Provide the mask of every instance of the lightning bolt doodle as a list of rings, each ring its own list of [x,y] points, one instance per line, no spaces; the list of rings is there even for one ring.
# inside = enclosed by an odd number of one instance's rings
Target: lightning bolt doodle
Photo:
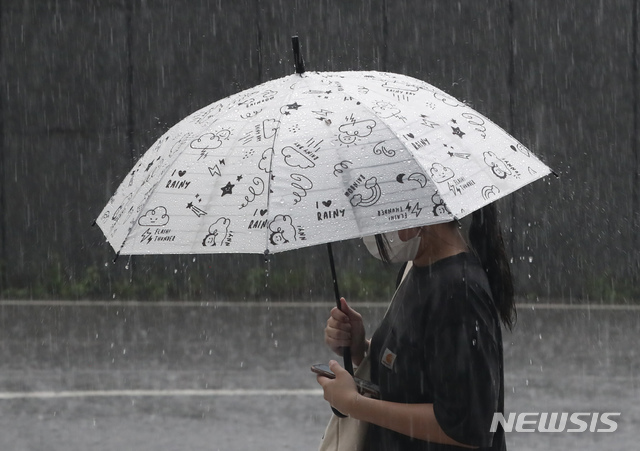
[[[418,202],[412,207],[410,203],[407,204],[406,209],[407,210],[411,213],[409,214],[415,214],[415,215],[417,218],[420,214],[422,210],[422,207],[419,206],[419,202]]]
[[[146,241],[148,245],[152,240],[152,234],[149,228],[142,234],[140,242],[142,242],[141,243]]]

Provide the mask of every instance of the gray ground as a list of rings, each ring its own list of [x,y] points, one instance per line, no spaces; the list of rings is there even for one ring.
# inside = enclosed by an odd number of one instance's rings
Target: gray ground
[[[275,395],[269,389],[318,389],[314,376],[308,371],[309,365],[332,357],[322,344],[322,330],[330,306],[293,306],[263,303],[257,306],[133,305],[80,304],[70,305],[48,304],[0,303],[0,451],[144,450],[315,450],[331,412],[318,392],[287,392]],[[636,449],[640,419],[640,358],[636,347],[640,331],[640,310],[521,308],[516,331],[505,334],[506,409],[513,412],[622,412],[614,433],[509,433],[508,440],[510,450],[565,450]],[[372,327],[384,312],[384,307],[358,307]],[[107,396],[115,390],[152,390],[145,396]],[[194,389],[191,395],[168,393],[168,391]],[[54,397],[63,390],[73,392],[67,397]],[[214,390],[238,389],[239,395]],[[89,397],[79,391],[93,391]]]

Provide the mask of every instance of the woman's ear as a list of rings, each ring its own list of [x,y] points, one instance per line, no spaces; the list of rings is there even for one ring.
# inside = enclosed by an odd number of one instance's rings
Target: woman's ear
[[[400,239],[404,242],[405,242],[419,235],[421,228],[419,227],[413,227],[415,228],[411,228],[398,231],[398,235]]]

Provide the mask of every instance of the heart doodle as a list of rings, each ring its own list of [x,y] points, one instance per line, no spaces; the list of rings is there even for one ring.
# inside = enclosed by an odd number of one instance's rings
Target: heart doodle
[[[332,203],[332,201],[330,200],[326,201],[322,201],[322,204],[326,207],[330,207]]]
[[[186,170],[179,170],[178,173],[179,176],[181,177],[185,175],[186,174]]]
[[[261,209],[260,211],[260,215],[263,216],[267,213],[267,209]]]

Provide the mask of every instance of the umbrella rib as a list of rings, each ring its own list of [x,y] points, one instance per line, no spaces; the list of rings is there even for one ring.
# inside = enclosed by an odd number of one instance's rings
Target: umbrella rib
[[[282,120],[285,115],[281,109],[278,118],[278,130],[273,138],[271,158],[269,165],[269,171],[268,175],[269,177],[267,189],[267,203],[268,219],[270,223],[274,218],[270,207],[271,201],[272,173],[274,158],[275,160],[275,149],[280,130],[282,129]],[[265,255],[269,254],[269,234],[267,228],[265,235]],[[296,91],[292,89],[288,96],[285,99],[285,106],[292,99]],[[301,74],[292,74],[292,78],[297,76],[301,79],[306,78]]]

